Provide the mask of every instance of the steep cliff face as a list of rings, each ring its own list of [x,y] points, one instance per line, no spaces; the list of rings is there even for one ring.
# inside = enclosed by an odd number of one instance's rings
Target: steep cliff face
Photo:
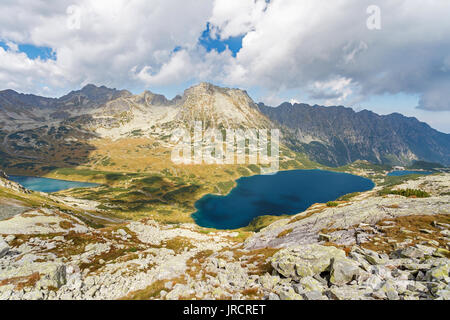
[[[367,160],[374,163],[393,164],[407,164],[415,160],[423,160],[441,163],[445,165],[450,165],[450,135],[438,132],[426,124],[415,119],[396,114],[381,116],[367,110],[356,112],[349,108],[341,107],[332,107],[312,106],[304,104],[295,104],[285,103],[276,108],[268,107],[262,104],[259,105],[260,110],[283,129],[285,143],[293,149],[307,153],[311,159],[327,165],[334,166],[344,165],[359,160]]]

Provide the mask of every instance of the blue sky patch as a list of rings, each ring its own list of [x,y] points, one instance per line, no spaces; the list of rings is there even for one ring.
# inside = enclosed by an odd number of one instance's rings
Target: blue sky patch
[[[39,58],[42,60],[56,60],[56,53],[49,47],[41,47],[29,44],[19,44],[18,47],[19,52],[21,52],[25,53],[28,57],[29,58],[33,60]],[[1,47],[5,50],[10,50],[10,49],[6,43],[2,41],[0,41],[0,47]]]
[[[242,47],[242,40],[245,35],[233,37],[223,40],[219,38],[215,39],[211,38],[211,26],[208,22],[206,28],[203,32],[202,35],[199,39],[199,44],[206,48],[208,52],[215,50],[219,53],[225,51],[227,47],[228,47],[234,57],[235,57]]]
[[[8,46],[3,42],[0,41],[0,47],[4,49],[4,50],[8,50]]]
[[[183,49],[182,48],[181,46],[177,46],[173,49],[173,53],[175,53]]]

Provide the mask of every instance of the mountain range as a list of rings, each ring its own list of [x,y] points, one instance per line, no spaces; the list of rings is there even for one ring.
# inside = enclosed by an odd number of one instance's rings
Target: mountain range
[[[341,166],[359,160],[365,160],[378,164],[408,164],[417,160],[423,160],[440,163],[446,165],[450,165],[450,135],[438,131],[412,117],[406,117],[398,113],[387,115],[380,115],[367,110],[356,112],[352,109],[340,106],[326,107],[314,105],[282,103],[278,108],[268,107],[262,104],[259,105],[260,110],[274,122],[283,128],[285,143],[294,150],[308,154],[312,160],[331,166]]]
[[[50,98],[18,93],[12,90],[0,91],[0,165],[7,167],[11,158],[32,159],[52,163],[61,157],[76,162],[76,157],[82,158],[88,155],[92,147],[88,141],[99,139],[118,139],[140,136],[150,136],[164,143],[168,141],[168,135],[173,128],[202,120],[206,127],[229,128],[281,128],[284,145],[291,149],[305,154],[312,160],[328,166],[340,166],[359,160],[365,160],[378,164],[409,164],[416,160],[435,162],[450,166],[450,135],[436,131],[426,124],[414,118],[408,118],[396,113],[384,117],[367,110],[359,112],[343,107],[327,107],[285,103],[275,108],[255,103],[244,90],[223,88],[207,83],[200,83],[171,100],[161,95],[148,91],[135,95],[128,91],[90,85],[59,98]]]

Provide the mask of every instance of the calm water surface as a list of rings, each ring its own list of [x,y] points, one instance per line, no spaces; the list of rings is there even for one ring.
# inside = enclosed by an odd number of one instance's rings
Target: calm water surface
[[[75,188],[86,188],[99,186],[99,184],[91,183],[80,182],[61,180],[47,178],[26,176],[9,176],[10,180],[14,181],[20,184],[26,188],[35,191],[50,193]]]
[[[305,210],[315,203],[325,203],[336,199],[345,194],[370,190],[374,187],[374,183],[369,179],[349,174],[318,170],[295,170],[278,172],[274,175],[259,175],[237,179],[237,185],[227,196],[207,195],[197,201],[195,205],[197,210],[192,216],[199,226],[221,229],[233,229],[247,226],[254,218],[264,215],[275,215],[296,214]]]
[[[429,175],[433,173],[432,172],[424,171],[414,171],[402,170],[400,171],[393,171],[389,173],[388,172],[388,176],[401,176],[415,174],[425,175]]]

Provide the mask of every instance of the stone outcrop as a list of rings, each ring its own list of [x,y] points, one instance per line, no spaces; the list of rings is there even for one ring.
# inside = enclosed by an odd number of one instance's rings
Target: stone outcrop
[[[333,247],[326,247],[318,245],[306,245],[302,246],[291,247],[287,249],[284,249],[275,254],[271,262],[271,263],[275,270],[283,276],[289,278],[296,280],[305,277],[319,274],[328,268],[332,259],[341,258],[346,257],[344,252]]]
[[[272,261],[276,273],[288,279],[296,294],[301,294],[304,298],[317,300],[330,299],[346,300],[351,299],[386,299],[390,300],[407,299],[446,299],[450,292],[449,259],[435,257],[435,249],[431,255],[422,251],[422,258],[397,258],[399,255],[385,256],[379,259],[374,259],[375,252],[354,245],[347,258],[343,250],[315,245],[305,245],[279,251]],[[307,272],[297,272],[297,267],[308,264]],[[289,290],[285,288],[282,292],[285,296]],[[433,267],[425,273],[422,273],[433,265]],[[416,247],[413,249],[421,251],[422,249]],[[291,298],[296,297],[292,292]],[[301,255],[295,254],[302,251]]]

